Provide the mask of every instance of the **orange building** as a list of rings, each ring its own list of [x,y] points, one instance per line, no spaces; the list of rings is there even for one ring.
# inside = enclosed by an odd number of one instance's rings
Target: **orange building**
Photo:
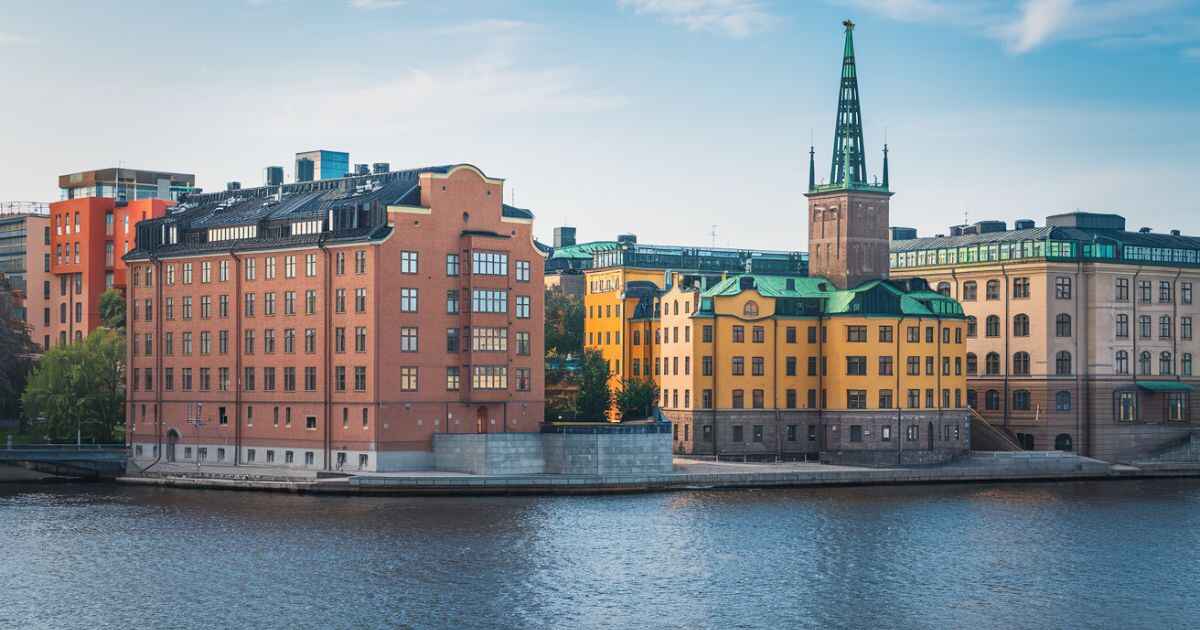
[[[83,197],[50,204],[51,240],[51,288],[50,323],[45,333],[59,344],[80,340],[100,325],[99,303],[101,294],[109,288],[123,289],[126,283],[124,262],[120,257],[133,248],[135,241],[135,226],[139,221],[163,216],[173,201],[158,199],[141,199],[125,203],[109,197]]]

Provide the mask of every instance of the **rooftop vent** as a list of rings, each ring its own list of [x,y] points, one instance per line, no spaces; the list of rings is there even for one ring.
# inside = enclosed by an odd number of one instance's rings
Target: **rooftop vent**
[[[358,176],[371,174],[370,165],[363,163],[361,164],[355,164],[354,169],[354,175]]]
[[[235,191],[241,189],[241,183],[238,181],[231,181],[227,182],[226,189],[228,191]]]
[[[637,238],[635,234],[628,234],[620,234],[616,237],[618,242],[624,244],[637,244]]]
[[[1139,229],[1139,233],[1146,234],[1148,234],[1152,232],[1151,228],[1149,227],[1142,227]]]
[[[894,226],[890,228],[891,236],[891,240],[909,240],[916,239],[918,235],[916,228]]]
[[[998,232],[1003,232],[1007,230],[1007,225],[1004,221],[987,220],[983,221],[979,221],[974,224],[977,229],[979,234]]]
[[[372,165],[374,174],[382,174],[390,172],[390,164],[387,162],[377,162]]]
[[[786,278],[786,290],[795,290],[796,286],[794,278]]]
[[[1019,219],[1014,222],[1014,230],[1020,230],[1033,229],[1035,226],[1035,221],[1028,219]]]
[[[1178,229],[1173,229],[1169,231],[1172,236],[1180,236],[1182,232]]]
[[[744,290],[747,289],[751,289],[755,288],[755,280],[753,276],[743,276],[739,278],[739,288]]]
[[[962,225],[955,225],[950,227],[949,231],[951,236],[959,236],[963,235],[966,226]]]

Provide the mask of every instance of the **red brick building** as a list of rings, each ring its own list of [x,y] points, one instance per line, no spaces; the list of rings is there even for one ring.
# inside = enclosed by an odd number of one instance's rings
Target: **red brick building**
[[[535,431],[543,416],[543,259],[532,238],[532,213],[503,204],[503,180],[490,178],[471,165],[454,165],[190,196],[165,216],[138,224],[136,248],[125,257],[132,277],[127,290],[130,336],[128,429],[136,463],[341,469],[388,470],[431,468],[433,433]]]

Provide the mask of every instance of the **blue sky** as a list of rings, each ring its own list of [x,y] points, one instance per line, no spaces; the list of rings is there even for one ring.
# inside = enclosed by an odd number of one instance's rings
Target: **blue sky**
[[[395,168],[465,161],[507,181],[517,204],[537,212],[537,233],[547,240],[554,225],[572,224],[587,241],[633,231],[645,243],[709,244],[716,224],[718,245],[804,250],[808,144],[815,138],[819,176],[827,173],[840,67],[842,18],[853,17],[870,171],[878,173],[885,132],[891,149],[892,223],[935,233],[960,220],[1034,218],[1075,209],[1123,212],[1131,223],[1200,234],[1200,205],[1191,185],[1200,172],[1200,0],[600,0],[564,2],[345,0],[216,0],[209,2],[4,2],[0,10],[1,199],[53,200],[60,173],[115,165],[195,172],[204,189],[220,189],[228,179],[256,185],[266,164],[284,164],[290,179],[294,152],[320,147],[350,151],[352,162],[390,161]]]

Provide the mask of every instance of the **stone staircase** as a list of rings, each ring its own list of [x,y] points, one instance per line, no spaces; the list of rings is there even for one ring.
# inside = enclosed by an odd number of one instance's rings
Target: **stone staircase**
[[[974,409],[968,407],[971,420],[971,447],[973,451],[1024,451],[1008,432],[994,426]]]
[[[1100,460],[1080,456],[1074,453],[1058,451],[1001,451],[995,452],[974,451],[956,461],[953,466],[957,468],[999,470],[1033,473],[1063,473],[1074,472],[1103,473],[1110,470],[1110,464]]]

